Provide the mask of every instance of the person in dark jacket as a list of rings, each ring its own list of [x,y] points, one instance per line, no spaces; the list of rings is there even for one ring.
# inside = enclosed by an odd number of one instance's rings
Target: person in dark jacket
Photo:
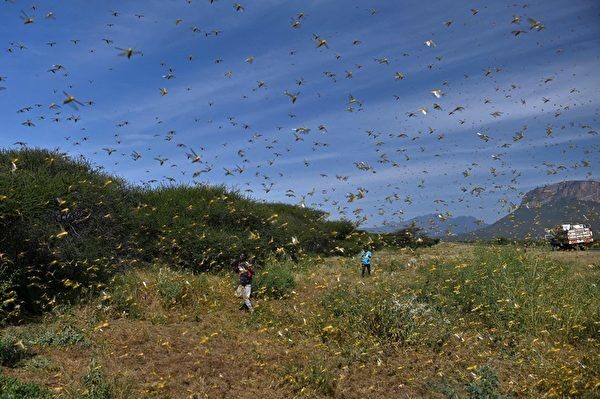
[[[253,308],[252,304],[250,300],[252,285],[252,278],[254,274],[253,268],[250,262],[244,258],[238,263],[237,270],[240,279],[239,284],[236,290],[236,297],[243,297],[244,303],[240,306],[240,310],[245,309],[253,313]]]

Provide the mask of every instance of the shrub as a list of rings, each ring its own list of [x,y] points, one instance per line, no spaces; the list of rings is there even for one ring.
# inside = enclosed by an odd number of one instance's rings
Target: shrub
[[[36,356],[26,360],[23,364],[23,367],[28,370],[48,370],[53,368],[53,364],[48,358],[41,356]]]
[[[73,298],[103,280],[119,262],[119,257],[125,255],[127,243],[134,242],[134,237],[128,235],[131,230],[131,213],[127,205],[130,201],[129,193],[124,182],[116,178],[94,170],[88,162],[82,159],[72,160],[55,151],[49,151],[24,149],[19,151],[0,151],[0,230],[11,233],[0,236],[0,250],[6,257],[0,265],[0,279],[3,283],[3,296],[13,294],[13,309],[39,312],[45,309],[54,297]],[[12,162],[19,166],[15,171],[11,171]],[[6,310],[0,310],[7,317]]]
[[[186,273],[174,271],[167,268],[160,268],[157,278],[156,285],[157,291],[164,309],[169,309],[176,306],[183,307],[197,305],[197,298],[201,295],[206,293],[208,287],[207,282],[203,275],[194,275],[189,272]]]
[[[14,285],[13,281],[15,280],[16,274],[14,269],[10,268],[10,262],[6,259],[0,256],[0,275],[3,279],[0,282],[0,327],[8,320],[17,318],[20,312],[20,300],[15,290],[13,289]]]
[[[295,282],[292,270],[289,264],[278,265],[274,264],[257,271],[257,274],[255,280],[255,288],[254,288],[257,297],[265,296],[264,297],[279,299],[289,294],[295,287]]]
[[[131,318],[139,318],[150,315],[155,316],[154,320],[158,321],[169,313],[168,311],[176,307],[181,308],[187,308],[191,307],[196,311],[200,302],[205,302],[208,289],[208,282],[205,274],[195,274],[189,271],[178,271],[163,267],[153,266],[147,269],[133,269],[115,276],[110,282],[101,299],[102,304],[97,305],[99,309],[110,312],[114,314]]]
[[[30,383],[24,383],[12,378],[1,375],[1,369],[0,371],[0,399],[43,399],[50,398],[51,394],[45,389],[36,384]]]
[[[467,395],[466,399],[509,399],[510,395],[503,395],[499,390],[500,386],[500,382],[495,370],[492,367],[484,366],[472,374],[474,378],[472,381],[464,385],[465,390]],[[442,394],[448,399],[459,399],[462,397],[457,393],[458,388],[454,384],[448,385],[444,383],[438,383],[434,389]]]
[[[84,399],[111,399],[112,395],[111,390],[111,386],[106,381],[102,370],[102,366],[96,359],[92,359],[87,372],[84,378],[84,385],[86,389]]]
[[[177,265],[190,268],[204,270],[226,266],[233,259],[244,253],[252,254],[258,261],[264,260],[277,249],[294,255],[305,250],[324,253],[335,248],[334,242],[345,234],[351,224],[347,222],[325,222],[323,212],[282,204],[267,204],[255,202],[221,186],[210,187],[169,186],[151,190],[142,190],[143,204],[135,210],[146,235],[159,237],[157,244],[151,250],[152,254]],[[291,243],[293,235],[299,240],[299,246]]]
[[[401,248],[407,247],[412,248],[429,247],[439,243],[439,239],[431,238],[422,233],[421,229],[414,227],[408,227],[406,228],[400,229],[394,232],[375,235],[371,235],[374,241],[373,247],[378,248],[384,247]]]
[[[6,336],[6,335],[0,338],[0,366],[7,366],[12,367],[21,360],[28,356],[28,354],[22,345],[18,343],[17,339],[11,336]]]
[[[488,366],[484,366],[477,372],[477,376],[475,381],[467,385],[466,389],[470,399],[507,399],[509,396],[502,395],[498,390],[500,384],[496,373],[494,369]]]
[[[99,305],[100,309],[110,310],[117,315],[124,315],[131,318],[139,318],[141,314],[140,304],[136,301],[141,295],[145,295],[141,291],[145,288],[135,271],[129,271],[117,275],[112,279],[107,288],[106,293],[106,299],[103,304]]]

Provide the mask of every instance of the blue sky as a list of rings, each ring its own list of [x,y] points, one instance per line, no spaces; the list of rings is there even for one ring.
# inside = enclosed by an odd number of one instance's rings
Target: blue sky
[[[574,179],[597,179],[599,142],[598,110],[600,102],[600,3],[593,1],[452,1],[400,1],[339,0],[325,1],[271,0],[240,1],[244,10],[236,11],[233,1],[217,0],[80,1],[16,1],[0,3],[0,147],[14,147],[19,140],[33,147],[59,148],[72,155],[83,155],[99,166],[136,184],[197,183],[226,184],[260,200],[302,203],[373,226],[430,213],[470,215],[492,222],[507,213],[523,193],[542,184]],[[75,108],[64,102],[63,90],[88,105]],[[141,51],[129,59],[118,55],[117,47]],[[191,148],[201,157],[198,163],[187,157]],[[284,93],[299,94],[294,104]],[[315,34],[328,44],[318,48]],[[533,27],[528,18],[538,21],[544,28]],[[23,14],[33,18],[33,23],[24,24]],[[441,89],[440,99],[431,93]]]

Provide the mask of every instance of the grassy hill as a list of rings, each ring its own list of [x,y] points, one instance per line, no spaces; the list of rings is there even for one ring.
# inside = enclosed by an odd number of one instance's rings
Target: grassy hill
[[[133,186],[120,179],[97,170],[84,159],[71,159],[55,151],[23,149],[0,151],[0,229],[5,233],[0,236],[0,320],[19,318],[23,312],[38,313],[61,302],[101,291],[110,275],[138,264],[159,261],[168,262],[173,268],[185,268],[195,271],[228,268],[232,260],[244,253],[259,261],[272,256],[297,258],[307,251],[314,254],[354,253],[365,234],[356,231],[349,221],[327,221],[324,212],[289,205],[260,203],[219,186],[172,186],[153,189]]]

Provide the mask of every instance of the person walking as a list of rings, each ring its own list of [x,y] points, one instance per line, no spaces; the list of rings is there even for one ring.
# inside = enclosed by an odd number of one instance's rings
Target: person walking
[[[238,263],[237,267],[237,271],[240,279],[239,284],[236,290],[236,296],[243,298],[244,301],[240,307],[240,310],[247,310],[253,313],[253,308],[252,304],[250,300],[252,287],[252,278],[254,274],[253,268],[252,264],[243,257]]]
[[[360,254],[362,266],[362,270],[361,275],[363,278],[365,275],[365,271],[367,271],[369,276],[371,273],[371,260],[372,254],[370,250],[366,247],[364,247]]]

